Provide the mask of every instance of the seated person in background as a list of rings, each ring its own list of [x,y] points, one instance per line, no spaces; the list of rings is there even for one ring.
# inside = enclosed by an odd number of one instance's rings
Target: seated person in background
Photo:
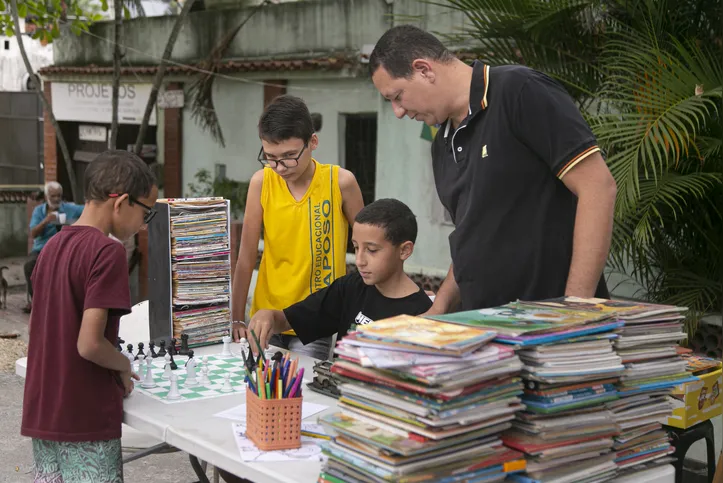
[[[338,337],[342,337],[356,325],[363,325],[381,319],[403,314],[418,315],[427,311],[432,305],[430,298],[404,271],[404,262],[412,255],[417,234],[417,224],[414,214],[403,202],[393,199],[380,199],[363,208],[356,216],[352,231],[352,241],[355,251],[357,271],[336,279],[330,286],[310,295],[305,299],[282,310],[260,310],[252,317],[248,328],[254,331],[263,347],[267,347],[272,335],[293,329],[304,344],[338,333]],[[256,354],[258,349],[249,333],[249,344]]]
[[[29,226],[31,235],[33,239],[33,244],[29,259],[24,265],[24,271],[29,300],[33,297],[33,290],[30,278],[40,252],[50,238],[58,232],[58,225],[62,223],[58,214],[65,214],[64,224],[69,224],[79,218],[85,206],[62,201],[63,189],[59,182],[51,181],[44,186],[45,203],[36,207],[32,214]],[[30,313],[31,306],[30,301],[24,311]]]

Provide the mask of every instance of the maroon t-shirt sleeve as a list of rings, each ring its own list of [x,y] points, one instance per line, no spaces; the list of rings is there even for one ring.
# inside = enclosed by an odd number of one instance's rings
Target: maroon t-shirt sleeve
[[[120,243],[112,243],[102,248],[96,257],[91,267],[90,273],[86,283],[85,298],[83,310],[94,308],[103,309],[108,309],[110,316],[121,316],[130,312],[131,303],[127,262],[125,248]]]

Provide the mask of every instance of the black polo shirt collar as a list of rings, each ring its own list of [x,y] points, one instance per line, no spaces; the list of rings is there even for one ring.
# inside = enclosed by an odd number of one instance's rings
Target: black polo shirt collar
[[[470,88],[470,102],[468,110],[468,117],[461,125],[467,124],[468,120],[478,112],[487,108],[488,104],[488,94],[490,74],[490,66],[480,61],[475,61],[472,66],[473,70]],[[444,135],[445,139],[449,136],[451,128],[451,123],[449,119],[445,123]]]

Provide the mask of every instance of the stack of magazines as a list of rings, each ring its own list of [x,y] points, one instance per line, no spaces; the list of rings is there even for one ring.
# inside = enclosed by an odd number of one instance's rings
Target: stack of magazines
[[[173,284],[172,296],[174,337],[179,338],[182,333],[189,335],[189,347],[219,342],[228,332],[231,317],[230,308],[230,246],[228,202],[221,198],[169,199],[171,246],[171,268]]]
[[[506,476],[525,470],[523,453],[505,447],[500,440],[500,432],[510,428],[516,412],[524,408],[519,402],[523,387],[519,376],[521,364],[511,347],[493,343],[494,331],[442,323],[419,317],[399,316],[359,327],[338,343],[336,350],[339,357],[331,369],[340,382],[339,413],[321,417],[320,421],[334,437],[322,447],[328,460],[319,478],[320,482],[502,481]]]

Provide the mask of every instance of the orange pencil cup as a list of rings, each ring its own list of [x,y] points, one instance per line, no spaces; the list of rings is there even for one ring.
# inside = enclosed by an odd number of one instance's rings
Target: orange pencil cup
[[[300,437],[302,414],[302,397],[279,399],[260,399],[252,390],[246,390],[246,436],[262,451],[300,448]]]

